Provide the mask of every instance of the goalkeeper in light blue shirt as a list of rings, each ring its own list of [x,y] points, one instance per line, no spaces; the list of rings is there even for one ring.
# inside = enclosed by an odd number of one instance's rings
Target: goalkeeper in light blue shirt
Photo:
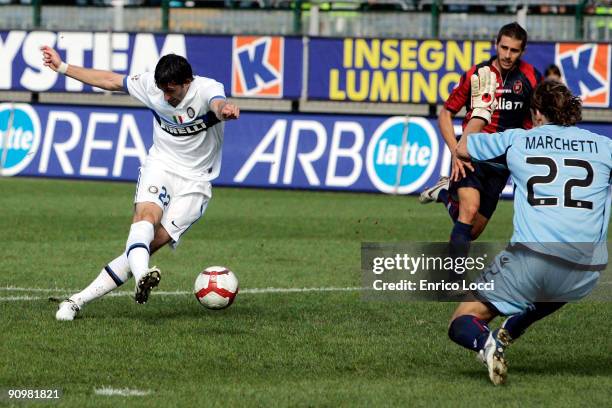
[[[568,302],[581,299],[592,291],[607,263],[606,244],[610,210],[610,180],[612,168],[612,139],[574,126],[581,120],[581,102],[562,82],[544,81],[535,88],[532,98],[532,117],[536,127],[530,130],[515,129],[493,134],[471,133],[480,120],[488,121],[494,108],[495,84],[484,71],[472,77],[473,104],[477,112],[466,128],[457,149],[457,156],[465,160],[492,161],[509,169],[515,186],[514,205],[514,230],[510,246],[500,253],[478,280],[482,282],[494,282],[494,290],[475,292],[473,301],[461,303],[453,315],[449,329],[449,337],[458,344],[478,352],[480,358],[488,367],[490,378],[495,385],[505,383],[507,375],[505,348],[535,322],[559,309]],[[509,316],[499,329],[491,332],[486,324],[498,315]]]

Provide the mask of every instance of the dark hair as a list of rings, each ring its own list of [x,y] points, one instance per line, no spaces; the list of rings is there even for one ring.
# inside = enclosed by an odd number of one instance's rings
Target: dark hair
[[[157,87],[170,84],[183,85],[193,80],[193,75],[191,66],[187,60],[183,57],[175,54],[168,54],[161,57],[156,66],[154,76]]]
[[[546,78],[551,75],[555,75],[559,77],[561,77],[561,73],[559,68],[554,64],[550,64],[546,69],[544,73],[544,77]]]
[[[536,109],[554,124],[564,126],[572,126],[582,120],[582,103],[580,98],[573,95],[569,89],[561,82],[554,80],[543,80],[535,89],[532,96],[531,105],[531,109]]]
[[[527,33],[524,28],[520,26],[517,22],[514,22],[503,26],[499,31],[497,36],[496,45],[500,42],[502,36],[506,36],[521,41],[521,49],[524,50],[526,46],[527,40],[528,38]]]

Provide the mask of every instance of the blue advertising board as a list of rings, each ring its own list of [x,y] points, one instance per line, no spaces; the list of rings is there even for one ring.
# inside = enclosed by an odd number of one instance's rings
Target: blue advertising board
[[[247,36],[225,36],[137,33],[18,31],[0,31],[0,58],[3,62],[3,67],[0,71],[0,90],[25,90],[39,92],[57,91],[66,92],[91,92],[96,90],[75,80],[56,73],[42,65],[40,46],[45,45],[53,47],[68,64],[113,71],[122,74],[131,75],[153,70],[160,56],[173,53],[186,57],[190,62],[196,75],[211,77],[223,83],[227,94],[237,97],[298,98],[301,92],[302,64],[302,39],[297,37]]]
[[[302,189],[359,191],[405,194],[418,193],[444,175],[449,175],[450,154],[444,143],[435,120],[421,117],[293,114],[243,112],[239,120],[225,123],[222,172],[215,185]],[[33,176],[114,180],[134,180],[152,142],[153,117],[150,111],[142,108],[86,107],[82,106],[11,104],[0,104],[0,154],[3,176]],[[612,124],[580,124],[584,128],[612,137]],[[456,129],[459,133],[462,125],[456,122]]]

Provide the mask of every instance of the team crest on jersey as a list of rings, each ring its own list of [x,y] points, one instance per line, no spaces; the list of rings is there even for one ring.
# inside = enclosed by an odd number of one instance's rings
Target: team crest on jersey
[[[518,95],[522,94],[523,87],[523,83],[519,80],[516,80],[513,84],[513,85],[512,89],[514,93]]]
[[[195,112],[193,108],[192,107],[188,107],[187,110],[187,114],[190,119],[193,119],[195,115]]]
[[[555,62],[559,66],[566,83],[573,93],[580,96],[584,106],[597,107],[608,107],[610,103],[610,91],[612,48],[611,44],[579,43],[557,43],[556,48],[556,55]]]
[[[255,97],[281,98],[283,90],[283,79],[284,39],[280,37],[240,36],[233,36],[232,72],[232,96]]]

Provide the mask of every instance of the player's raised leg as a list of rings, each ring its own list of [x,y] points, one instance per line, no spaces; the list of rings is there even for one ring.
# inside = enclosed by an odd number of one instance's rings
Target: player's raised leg
[[[452,221],[456,223],[459,212],[459,204],[455,197],[454,199],[450,191],[450,177],[446,176],[441,176],[437,182],[432,186],[425,189],[419,196],[419,202],[422,204],[428,204],[433,202],[442,203],[445,207]]]
[[[449,177],[445,176],[441,176],[437,182],[432,186],[427,188],[420,194],[419,198],[420,204],[426,204],[434,202],[441,202],[446,204],[448,201]]]

